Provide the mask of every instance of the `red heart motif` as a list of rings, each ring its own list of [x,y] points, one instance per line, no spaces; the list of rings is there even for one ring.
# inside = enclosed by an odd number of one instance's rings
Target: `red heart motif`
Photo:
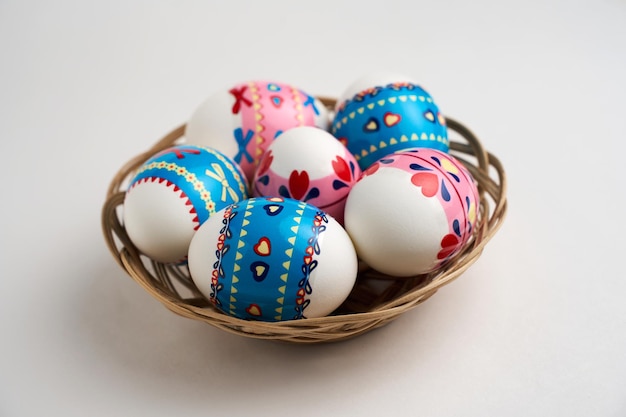
[[[307,191],[309,187],[309,177],[307,172],[303,171],[299,174],[295,169],[291,174],[289,180],[289,188],[291,195],[294,199],[299,200],[303,198]]]
[[[439,188],[438,180],[436,174],[425,172],[415,173],[411,178],[411,182],[416,186],[421,187],[421,191],[424,196],[428,197],[432,197],[436,195]]]
[[[270,240],[266,237],[261,237],[259,240],[253,247],[255,253],[260,256],[269,256],[271,252],[271,245]]]
[[[401,121],[401,117],[399,114],[395,114],[390,112],[385,113],[385,114],[383,119],[385,124],[387,127],[391,127],[397,124]]]
[[[351,173],[350,168],[347,162],[340,156],[336,156],[335,160],[332,161],[332,165],[333,169],[339,178],[345,182],[350,182],[351,178]]]
[[[454,252],[459,242],[459,240],[457,236],[453,234],[447,234],[442,238],[441,244],[442,250],[440,250],[437,256],[438,259],[443,259],[447,257]]]
[[[258,317],[262,315],[262,312],[260,306],[257,306],[259,305],[252,303],[254,304],[251,304],[245,309],[248,314]]]

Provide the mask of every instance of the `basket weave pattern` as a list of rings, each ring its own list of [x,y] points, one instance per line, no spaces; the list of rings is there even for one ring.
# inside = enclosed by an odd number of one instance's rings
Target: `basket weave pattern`
[[[464,249],[442,268],[432,273],[408,278],[396,278],[379,273],[360,263],[357,282],[352,292],[344,304],[330,316],[272,323],[244,320],[229,316],[219,311],[196,289],[185,266],[167,265],[156,262],[139,253],[128,237],[121,220],[121,209],[124,200],[126,184],[140,165],[156,153],[180,142],[184,134],[185,125],[175,129],[143,153],[134,157],[121,168],[110,183],[102,211],[102,225],[105,238],[111,253],[123,269],[151,295],[176,314],[205,322],[226,331],[248,337],[303,343],[329,342],[350,338],[384,325],[428,299],[440,288],[458,277],[470,267],[480,256],[486,244],[496,232],[504,219],[507,205],[505,172],[499,160],[484,149],[477,137],[467,128],[453,119],[446,118],[450,136],[450,152],[467,167],[477,182],[480,196],[480,208],[472,237]],[[334,106],[334,100],[329,98],[320,99],[331,110]]]

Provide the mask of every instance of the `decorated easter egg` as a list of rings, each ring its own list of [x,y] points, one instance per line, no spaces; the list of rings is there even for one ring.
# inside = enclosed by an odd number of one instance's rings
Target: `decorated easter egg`
[[[333,135],[346,144],[347,148],[354,154],[361,168],[365,169],[379,159],[391,153],[415,147],[425,147],[447,152],[449,148],[445,120],[432,98],[424,89],[417,85],[409,83],[396,83],[381,87],[375,87],[361,92],[345,103],[336,114],[332,126]]]
[[[342,304],[349,294],[356,280],[357,260],[354,248],[346,232],[334,219],[315,207],[293,199],[273,198],[252,198],[225,208],[203,224],[193,238],[189,250],[189,268],[193,281],[197,287],[214,305],[225,313],[240,318],[267,321],[277,321],[326,316]]]
[[[371,72],[364,74],[352,82],[337,99],[335,109],[337,110],[347,101],[351,99],[360,92],[376,87],[382,87],[394,83],[416,83],[413,78],[403,74],[386,71],[380,71],[378,72]]]
[[[253,182],[253,195],[258,196],[271,196],[293,198],[314,205],[335,218],[339,223],[343,223],[343,213],[348,192],[360,177],[361,171],[352,154],[328,132],[314,127],[298,127],[286,131],[268,147],[255,174]]]
[[[236,85],[228,90],[216,92],[210,96],[197,108],[188,121],[185,132],[187,143],[214,147],[235,160],[242,168],[250,180],[262,155],[271,142],[283,132],[291,128],[301,126],[317,126],[324,129],[328,129],[329,120],[328,111],[318,99],[293,86],[282,83],[259,81],[252,81]]]
[[[166,263],[183,261],[186,257],[189,244],[193,235],[199,226],[218,211],[230,204],[238,202],[248,197],[247,181],[237,164],[221,153],[211,148],[183,145],[177,145],[156,154],[139,167],[131,181],[124,200],[123,220],[126,231],[133,244],[142,252],[154,260]]]
[[[379,160],[364,172],[362,179],[353,187],[347,201],[345,213],[345,226],[361,259],[374,269],[392,276],[412,276],[433,271],[438,268],[461,250],[470,238],[476,221],[479,200],[476,185],[469,172],[454,157],[440,151],[426,148],[419,148],[389,155]]]

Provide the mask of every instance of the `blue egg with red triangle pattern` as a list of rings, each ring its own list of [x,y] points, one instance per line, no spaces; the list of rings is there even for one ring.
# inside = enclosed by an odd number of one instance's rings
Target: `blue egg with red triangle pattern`
[[[124,201],[124,225],[129,238],[138,249],[153,260],[165,263],[184,262],[192,236],[202,223],[216,212],[228,205],[248,198],[247,180],[238,165],[231,159],[213,148],[189,145],[176,145],[156,153],[138,168],[130,182]]]

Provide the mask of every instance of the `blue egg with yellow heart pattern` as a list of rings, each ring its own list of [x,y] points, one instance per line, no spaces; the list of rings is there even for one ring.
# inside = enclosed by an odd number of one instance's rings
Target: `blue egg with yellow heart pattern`
[[[449,144],[445,119],[429,93],[418,85],[408,82],[396,82],[385,86],[369,88],[360,92],[339,106],[332,125],[332,134],[344,144],[356,158],[362,171],[366,169],[378,160],[392,153],[416,147],[430,148],[445,152],[449,151]]]
[[[315,206],[289,198],[259,198],[245,200],[227,207],[208,219],[197,231],[190,244],[188,260],[191,277],[199,290],[220,310],[229,315],[244,319],[268,321],[281,321],[325,316],[331,313],[345,301],[354,286],[357,273],[357,259],[354,247],[348,235],[340,224]]]

